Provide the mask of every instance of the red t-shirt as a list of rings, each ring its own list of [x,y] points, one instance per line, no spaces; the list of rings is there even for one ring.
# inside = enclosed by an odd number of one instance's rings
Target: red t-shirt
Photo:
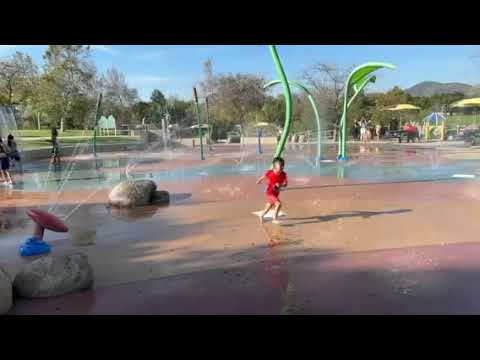
[[[416,133],[417,131],[417,130],[416,126],[412,125],[405,125],[404,130],[407,132],[412,133]]]
[[[287,173],[283,171],[276,173],[272,170],[268,170],[265,174],[265,177],[269,180],[266,192],[267,195],[271,195],[278,196],[279,194],[279,189],[275,190],[274,185],[277,184],[283,185],[287,183]]]

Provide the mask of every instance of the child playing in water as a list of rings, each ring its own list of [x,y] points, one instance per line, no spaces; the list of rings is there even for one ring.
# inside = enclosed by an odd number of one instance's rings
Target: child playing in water
[[[258,179],[256,183],[259,184],[265,179],[268,179],[268,185],[266,190],[266,194],[267,202],[266,206],[260,217],[261,224],[263,223],[264,217],[273,206],[275,206],[274,215],[272,223],[277,224],[279,223],[278,219],[278,215],[281,208],[281,203],[279,197],[280,189],[287,187],[288,183],[287,178],[287,173],[283,171],[285,163],[283,158],[279,157],[273,158],[273,169],[266,172],[263,176]]]

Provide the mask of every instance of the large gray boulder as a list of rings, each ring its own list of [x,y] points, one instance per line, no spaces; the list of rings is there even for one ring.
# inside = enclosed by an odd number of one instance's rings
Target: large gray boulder
[[[128,180],[119,184],[113,188],[109,195],[109,204],[115,207],[126,208],[131,208],[148,205],[155,204],[157,205],[169,203],[169,193],[166,191],[157,190],[155,182],[148,180]]]
[[[72,292],[89,288],[93,285],[93,270],[89,263],[86,255],[78,253],[68,255],[46,256],[35,260],[25,265],[15,278],[13,285],[14,290],[18,295],[28,298],[41,298],[58,296]]]
[[[13,300],[12,291],[12,283],[10,278],[8,274],[0,267],[0,315],[7,313],[10,309],[12,305],[12,298]]]
[[[109,201],[110,205],[120,207],[134,207],[148,205],[151,203],[153,194],[156,190],[157,187],[154,181],[148,180],[128,180],[123,182],[122,182],[113,188],[109,195]]]

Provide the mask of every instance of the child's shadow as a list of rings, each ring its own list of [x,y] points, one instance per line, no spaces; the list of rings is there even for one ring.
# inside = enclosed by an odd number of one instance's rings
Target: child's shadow
[[[395,209],[397,210],[379,211],[359,211],[343,212],[339,212],[335,214],[322,216],[317,216],[302,218],[289,218],[295,222],[286,224],[283,226],[291,226],[303,224],[309,224],[314,223],[325,222],[334,220],[342,218],[359,217],[368,218],[374,216],[380,215],[397,214],[404,213],[413,211],[410,209]]]

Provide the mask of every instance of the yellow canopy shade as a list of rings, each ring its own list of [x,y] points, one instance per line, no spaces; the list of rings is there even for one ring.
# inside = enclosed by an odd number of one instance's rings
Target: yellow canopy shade
[[[385,109],[385,110],[390,111],[399,111],[416,110],[420,110],[420,108],[410,104],[398,104],[393,107]]]
[[[266,127],[270,125],[269,123],[265,122],[259,122],[255,124],[255,127]]]
[[[204,129],[208,129],[209,127],[209,125],[207,124],[201,124],[201,128]],[[190,129],[198,129],[199,127],[199,125],[197,124],[192,126],[191,125]]]
[[[470,107],[476,106],[480,106],[480,98],[472,98],[470,99],[465,99],[455,102],[452,105],[451,103],[451,107],[455,108]]]

